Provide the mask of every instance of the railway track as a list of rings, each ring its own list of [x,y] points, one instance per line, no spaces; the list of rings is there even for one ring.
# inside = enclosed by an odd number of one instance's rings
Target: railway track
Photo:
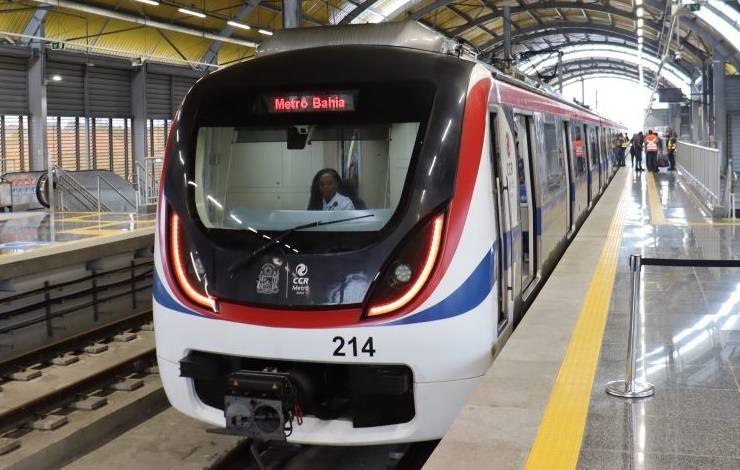
[[[308,468],[315,470],[353,470],[359,468],[374,470],[420,470],[439,441],[431,441],[408,444],[346,447],[281,444],[260,444],[245,438],[228,452],[219,457],[208,469],[213,470],[297,470]]]
[[[29,453],[40,444],[33,439],[55,442],[55,437],[48,434],[53,431],[61,435],[68,434],[67,425],[81,417],[79,413],[93,412],[107,405],[113,394],[131,392],[141,388],[148,382],[147,377],[156,372],[151,309],[146,308],[124,317],[95,327],[28,352],[5,358],[0,363],[1,390],[0,413],[0,467],[34,468],[21,463],[28,461]],[[70,456],[58,453],[59,460]],[[53,467],[51,460],[47,465]]]

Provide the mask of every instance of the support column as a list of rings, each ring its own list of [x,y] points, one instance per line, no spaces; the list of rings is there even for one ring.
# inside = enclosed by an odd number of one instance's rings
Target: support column
[[[511,32],[511,10],[509,5],[503,5],[503,20],[504,42],[504,58],[506,65],[507,70],[511,68],[512,55]]]
[[[147,116],[146,101],[146,67],[142,66],[135,69],[133,73],[131,92],[132,114],[133,161],[135,168],[140,165],[146,168],[146,156],[147,143],[146,120]]]
[[[287,29],[292,28],[301,28],[301,18],[302,14],[301,9],[301,0],[282,0],[283,28]]]
[[[46,66],[46,57],[43,43],[34,41],[31,47],[32,56],[30,60],[27,74],[30,124],[29,168],[33,171],[41,171],[47,168],[48,163],[47,159],[46,130],[47,111],[46,82],[45,72]]]
[[[563,90],[563,71],[562,58],[563,54],[561,50],[558,54],[558,60],[557,71],[559,87],[559,92],[562,96]]]
[[[693,81],[691,85],[690,109],[691,123],[691,141],[697,143],[702,140],[701,133],[701,127],[702,125],[700,113],[701,101],[702,96],[701,92],[701,88],[696,85]]]
[[[711,74],[712,70],[710,61],[704,64],[704,73],[702,83],[704,97],[703,102],[703,132],[705,144],[708,144],[710,140],[710,136],[714,135],[713,117],[714,115],[712,108],[712,78]]]
[[[725,62],[715,49],[712,63],[713,73],[713,102],[715,139],[719,152],[721,164],[721,174],[724,175],[727,168],[727,153],[726,149],[727,125],[726,97],[725,80]]]

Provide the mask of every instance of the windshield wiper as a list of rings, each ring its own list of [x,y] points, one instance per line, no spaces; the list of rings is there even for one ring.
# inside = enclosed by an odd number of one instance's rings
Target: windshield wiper
[[[296,231],[316,227],[335,224],[374,216],[374,214],[365,214],[367,215],[356,216],[347,218],[328,221],[316,221],[309,223],[300,225],[286,230],[257,248],[251,253],[241,258],[232,264],[228,269],[229,272],[233,272],[246,265],[258,256],[263,253],[282,242],[283,240]]]

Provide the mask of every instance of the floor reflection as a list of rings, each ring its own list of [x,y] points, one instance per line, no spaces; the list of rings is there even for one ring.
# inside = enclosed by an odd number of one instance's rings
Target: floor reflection
[[[629,276],[627,260],[632,253],[648,257],[696,259],[737,259],[740,254],[740,221],[712,220],[675,173],[633,175],[628,195],[629,207],[620,254],[620,266],[617,273],[582,445],[579,468],[661,469],[668,468],[740,468],[740,269],[645,267],[641,281],[641,312],[639,336],[638,377],[656,385],[656,396],[646,399],[626,400],[608,396],[604,391],[605,382],[623,378],[627,346],[626,342],[629,306]],[[654,178],[657,197],[648,197],[647,178]],[[657,217],[657,210],[663,214],[661,224],[651,224]]]
[[[153,229],[155,221],[155,214],[119,213],[85,213],[73,212],[50,214],[44,211],[29,211],[20,213],[0,214],[0,257],[26,252],[53,244],[63,243],[95,237],[108,236],[130,231],[142,229]]]

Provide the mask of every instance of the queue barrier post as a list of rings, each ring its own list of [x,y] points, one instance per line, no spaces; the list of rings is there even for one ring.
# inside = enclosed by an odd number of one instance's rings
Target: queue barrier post
[[[636,375],[636,361],[638,337],[638,318],[640,307],[640,278],[642,263],[642,258],[638,255],[631,255],[629,261],[630,267],[631,289],[631,305],[629,319],[628,345],[624,379],[609,382],[606,386],[606,392],[611,395],[623,398],[643,398],[653,396],[655,392],[654,386],[647,382],[637,380]]]

